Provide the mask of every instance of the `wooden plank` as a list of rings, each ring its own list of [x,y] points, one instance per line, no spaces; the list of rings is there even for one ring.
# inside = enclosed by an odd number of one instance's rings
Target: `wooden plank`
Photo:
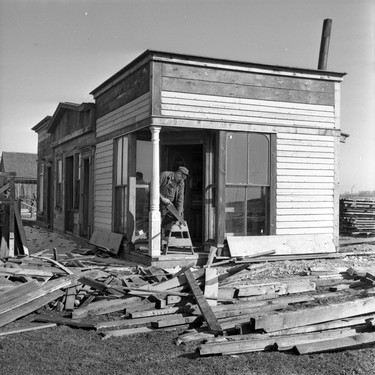
[[[140,318],[154,316],[164,315],[168,315],[176,313],[181,310],[181,307],[168,307],[170,308],[159,309],[147,311],[143,311],[135,312],[129,314],[129,317],[133,319],[136,318]]]
[[[0,315],[5,313],[13,310],[21,306],[38,298],[53,292],[62,288],[69,287],[72,283],[72,279],[67,277],[63,277],[58,279],[47,282],[41,286],[40,285],[33,291],[28,293],[28,294],[17,297],[6,303],[0,303]]]
[[[232,256],[237,257],[244,257],[267,251],[275,251],[277,255],[304,254],[317,252],[322,253],[326,252],[328,253],[335,252],[335,248],[332,241],[332,236],[328,235],[301,235],[299,236],[277,235],[271,236],[227,236],[229,250]]]
[[[99,247],[108,251],[113,254],[117,254],[120,248],[123,239],[123,235],[102,229],[95,229],[89,241],[89,243]]]
[[[96,329],[96,324],[95,322],[74,320],[69,318],[65,318],[57,316],[53,316],[41,315],[35,318],[34,321],[41,322],[45,322],[54,323],[54,325],[65,325],[73,327],[89,329]]]
[[[217,82],[193,81],[189,79],[176,79],[168,77],[163,77],[163,83],[162,85],[163,91],[170,91],[204,95],[218,95],[226,97],[231,97],[253,99],[271,101],[277,99],[283,102],[301,103],[321,105],[325,106],[334,105],[334,93],[317,93],[305,91],[287,90],[276,88],[250,86],[229,84]]]
[[[10,188],[10,183],[8,183],[6,184],[0,188],[0,194],[4,193],[4,192]]]
[[[368,298],[358,299],[354,301],[332,304],[328,306],[322,306],[290,312],[278,313],[253,319],[254,329],[262,329],[267,332],[271,332],[273,331],[319,323],[327,321],[336,320],[375,312],[375,297],[370,297]]]
[[[0,315],[0,327],[1,327],[33,312],[47,304],[59,298],[65,294],[60,290],[56,291],[48,294],[38,298],[30,302],[24,304],[18,307],[13,309],[11,313],[6,312],[6,313]]]
[[[110,331],[106,331],[102,333],[102,339],[104,340],[113,337],[121,337],[128,336],[136,334],[147,333],[154,332],[154,329],[147,327],[140,327],[136,328],[132,328],[117,330]]]
[[[318,92],[325,91],[334,93],[334,85],[328,82],[316,81],[309,79],[304,79],[300,77],[282,77],[270,74],[258,74],[251,72],[236,71],[230,68],[227,70],[221,69],[216,66],[205,66],[192,66],[168,63],[163,63],[163,76],[177,79],[189,79],[193,81],[222,82],[228,84],[252,86],[265,86],[269,87]]]
[[[182,316],[177,318],[174,314],[174,316],[168,319],[163,319],[151,322],[151,327],[156,328],[162,328],[166,327],[177,326],[187,324],[191,324],[196,322],[200,322],[202,320],[201,317],[197,316],[190,316],[186,317]]]
[[[226,109],[215,104],[217,103],[208,104],[204,102],[183,100],[181,101],[167,100],[163,98],[162,101],[162,111],[173,111],[181,113],[191,113],[194,118],[194,113],[206,114],[208,118],[212,116],[220,116],[224,119],[235,118],[241,117],[241,119],[248,117],[251,118],[259,116],[258,122],[262,122],[265,118],[276,119],[283,119],[287,123],[298,125],[302,125],[307,122],[308,123],[314,122],[329,124],[334,122],[334,118],[332,114],[328,115],[324,112],[323,116],[319,116],[319,112],[307,114],[300,111],[296,111],[292,110],[287,113],[281,109],[275,109],[270,107],[260,106],[249,106],[241,105],[241,108],[237,105],[225,105]]]
[[[300,343],[309,343],[318,340],[328,340],[332,338],[340,340],[344,340],[355,333],[355,329],[342,329],[302,335],[294,335],[282,337],[269,337],[268,335],[254,334],[256,335],[230,336],[230,341],[226,339],[219,341],[214,339],[210,342],[201,346],[200,351],[200,355],[224,354],[227,355],[238,353],[243,353],[268,350],[277,347],[284,350],[291,348]],[[246,339],[247,336],[251,336],[251,338]]]
[[[77,290],[75,286],[71,287],[66,289],[65,300],[65,305],[64,309],[67,311],[73,311],[75,306],[74,306],[76,295]]]
[[[185,276],[187,281],[195,297],[197,303],[208,326],[211,332],[215,334],[222,334],[223,332],[212,310],[199,287],[195,279],[190,270],[185,270]]]
[[[131,298],[120,299],[104,300],[90,303],[88,306],[77,309],[72,312],[72,319],[80,319],[88,316],[89,315],[101,315],[119,311],[125,311],[129,306],[133,306],[141,302],[141,299],[138,297],[129,297]]]
[[[30,255],[30,257],[41,259],[54,264],[56,266],[64,271],[69,275],[73,275],[75,273],[68,268],[63,265],[57,261],[53,259],[46,257],[40,256]]]
[[[17,329],[13,329],[5,331],[0,332],[0,336],[5,336],[9,335],[16,334],[38,330],[45,329],[49,328],[56,327],[56,324],[52,323],[50,323],[46,324],[32,325]]]
[[[205,274],[204,295],[207,301],[210,306],[215,306],[217,305],[218,293],[218,289],[219,287],[217,271],[215,268],[207,268]]]
[[[363,315],[357,317],[334,320],[327,322],[292,328],[275,331],[269,333],[270,336],[277,336],[294,334],[298,334],[310,332],[314,332],[346,327],[363,325],[363,326],[371,324],[375,319],[375,314],[369,314]]]
[[[3,305],[12,301],[18,298],[33,292],[38,289],[39,285],[39,283],[35,280],[33,280],[16,286],[11,290],[4,292],[3,291],[0,295],[0,305]]]
[[[191,267],[189,266],[187,267],[183,267],[180,272],[176,273],[172,278],[166,281],[161,282],[157,284],[152,284],[151,286],[147,285],[143,287],[139,288],[143,290],[148,290],[151,288],[155,291],[166,291],[173,288],[179,287],[187,283],[186,277],[183,273],[188,269]],[[205,271],[203,268],[202,268],[192,272],[195,279],[197,279],[204,275]]]
[[[320,353],[339,350],[348,349],[360,348],[366,345],[373,344],[375,343],[375,332],[369,333],[363,333],[351,336],[350,337],[336,338],[329,340],[318,341],[316,342],[296,345],[296,349],[299,354],[303,354]]]
[[[154,316],[150,316],[150,317],[139,318],[135,319],[123,319],[119,320],[111,321],[100,322],[96,323],[96,328],[99,330],[111,328],[115,327],[132,328],[146,326],[150,326],[153,321],[154,323],[156,318]],[[184,316],[181,314],[173,314],[174,318],[178,319]]]

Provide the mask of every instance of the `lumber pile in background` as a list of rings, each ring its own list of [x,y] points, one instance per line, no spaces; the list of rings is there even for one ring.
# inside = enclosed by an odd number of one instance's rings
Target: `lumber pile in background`
[[[241,264],[225,269],[211,268],[186,268],[166,270],[155,267],[131,267],[111,263],[110,258],[100,259],[94,255],[77,255],[69,253],[56,259],[49,258],[40,253],[33,256],[3,259],[0,264],[0,328],[0,335],[19,333],[23,330],[4,327],[27,314],[35,313],[32,326],[28,325],[24,330],[49,328],[59,325],[96,330],[103,339],[168,330],[178,330],[177,345],[193,341],[199,345],[200,355],[229,354],[270,350],[297,350],[299,354],[358,347],[375,343],[374,321],[375,317],[375,269],[354,267],[348,269],[313,267],[303,276],[297,275],[287,278],[271,278],[261,284],[258,277],[268,270],[269,263]]]
[[[348,236],[375,236],[375,198],[356,198],[354,199],[346,198],[340,200],[340,234]]]

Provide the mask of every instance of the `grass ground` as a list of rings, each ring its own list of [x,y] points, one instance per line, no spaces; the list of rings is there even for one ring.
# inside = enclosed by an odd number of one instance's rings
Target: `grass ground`
[[[257,352],[238,355],[201,357],[196,350],[199,344],[195,342],[176,346],[175,341],[181,332],[156,332],[103,340],[98,332],[92,330],[76,329],[62,326],[0,337],[0,375],[45,375],[71,374],[90,375],[102,374],[149,375],[158,374],[193,375],[313,375],[375,375],[375,347],[321,354],[303,355],[282,352]],[[33,251],[43,250],[53,245],[62,250],[70,249],[76,244],[44,229],[37,233],[37,228],[26,228]],[[306,266],[297,262],[279,262],[272,265],[275,272],[296,272]],[[36,314],[32,314],[1,329],[5,330],[30,325]],[[367,264],[368,260],[363,257],[349,257],[345,262],[345,266]],[[366,246],[357,246],[357,250],[365,250]]]
[[[260,352],[228,356],[201,357],[196,353],[197,343],[177,346],[174,342],[179,332],[160,332],[136,335],[124,338],[114,338],[103,340],[96,332],[59,326],[41,331],[27,332],[0,339],[0,353],[1,373],[9,375],[71,374],[125,374],[129,375],[152,374],[198,375],[202,374],[233,375],[247,374],[278,375],[330,375],[375,374],[375,348],[367,348],[340,352],[300,356],[276,352]]]

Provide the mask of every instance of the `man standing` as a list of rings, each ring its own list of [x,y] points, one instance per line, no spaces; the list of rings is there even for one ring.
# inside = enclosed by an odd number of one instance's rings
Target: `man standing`
[[[189,170],[181,165],[177,170],[173,172],[169,171],[165,171],[161,173],[160,178],[160,190],[161,210],[162,228],[164,229],[169,224],[177,220],[169,212],[167,208],[168,205],[173,204],[176,208],[180,215],[183,216],[184,196],[185,183],[184,182],[187,177],[189,177]]]

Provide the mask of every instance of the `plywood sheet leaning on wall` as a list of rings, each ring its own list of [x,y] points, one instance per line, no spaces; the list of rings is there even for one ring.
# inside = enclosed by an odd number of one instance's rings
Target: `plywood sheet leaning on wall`
[[[227,239],[229,250],[232,257],[242,257],[251,256],[266,251],[275,250],[276,255],[304,254],[317,253],[330,253],[335,252],[335,248],[331,234],[322,234],[320,235],[294,235],[290,236],[286,235],[258,236],[228,236]]]

